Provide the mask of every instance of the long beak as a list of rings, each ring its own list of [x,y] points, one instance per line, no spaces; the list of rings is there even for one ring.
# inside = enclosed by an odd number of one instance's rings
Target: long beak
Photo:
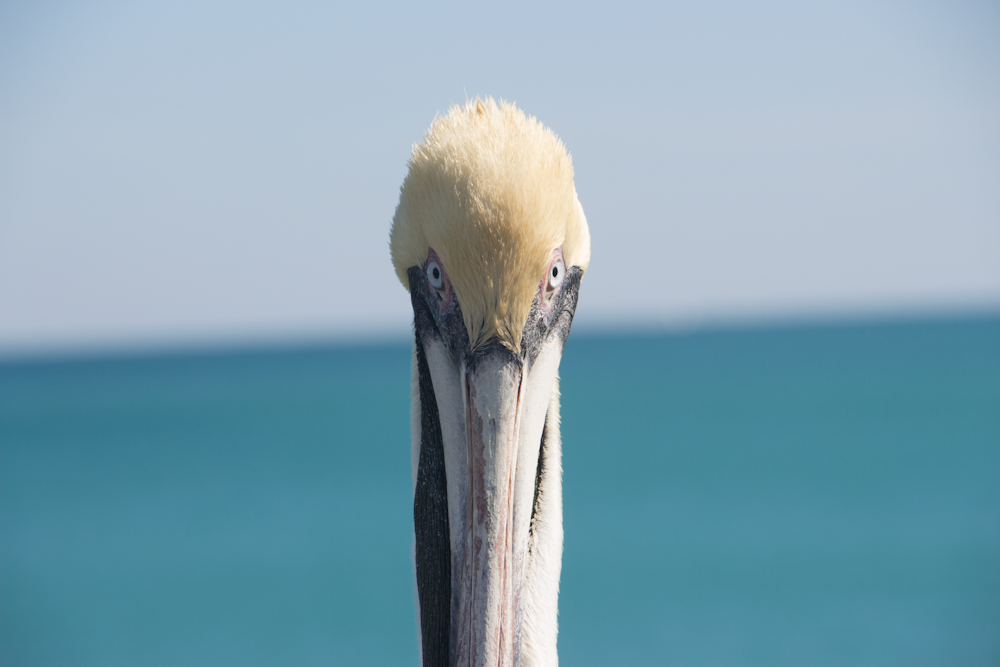
[[[427,359],[438,405],[446,470],[451,558],[451,619],[450,646],[451,664],[471,667],[519,665],[524,607],[525,576],[538,467],[539,452],[546,411],[550,403],[562,346],[545,347],[529,366],[504,348],[494,348],[486,353],[455,362],[440,343],[427,342]]]

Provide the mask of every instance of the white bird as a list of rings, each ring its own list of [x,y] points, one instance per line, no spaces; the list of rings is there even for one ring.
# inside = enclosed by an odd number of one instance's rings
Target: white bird
[[[423,667],[557,666],[557,606],[563,542],[558,367],[577,303],[579,283],[589,263],[590,241],[586,220],[576,194],[571,159],[554,133],[512,105],[487,98],[451,108],[447,115],[436,119],[421,144],[415,144],[390,233],[391,257],[399,279],[411,294],[415,330],[411,409],[416,581]]]

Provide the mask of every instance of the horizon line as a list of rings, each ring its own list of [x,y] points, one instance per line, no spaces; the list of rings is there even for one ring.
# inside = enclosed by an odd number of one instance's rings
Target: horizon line
[[[136,358],[177,357],[292,351],[325,348],[354,348],[359,349],[410,344],[412,334],[409,327],[388,326],[370,330],[306,331],[235,333],[184,336],[107,338],[88,341],[44,343],[40,345],[0,345],[0,366]],[[730,314],[721,316],[632,319],[592,318],[574,325],[574,339],[625,336],[686,336],[702,334],[823,328],[910,325],[1000,319],[1000,303],[977,306],[929,309],[866,310],[783,313]]]

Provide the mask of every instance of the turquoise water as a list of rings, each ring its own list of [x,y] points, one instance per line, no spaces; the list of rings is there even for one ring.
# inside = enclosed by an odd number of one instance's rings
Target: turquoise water
[[[564,665],[1000,665],[1000,318],[974,320],[696,333],[684,336],[571,337],[562,363],[566,546],[562,584],[560,651]],[[410,555],[409,347],[402,345],[29,363],[0,365],[0,665],[417,665]]]

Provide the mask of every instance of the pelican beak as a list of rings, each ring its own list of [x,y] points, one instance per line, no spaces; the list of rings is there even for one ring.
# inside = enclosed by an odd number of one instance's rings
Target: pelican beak
[[[533,522],[544,468],[545,432],[550,409],[557,404],[557,372],[575,304],[580,273],[575,269],[559,307],[530,321],[521,351],[515,352],[495,341],[477,349],[471,348],[456,300],[450,307],[430,294],[416,267],[410,272],[415,331],[415,383],[419,401],[419,431],[415,431],[414,521],[416,537],[415,555],[424,665],[499,666],[520,665],[526,614],[531,608]]]
[[[446,473],[451,571],[451,627],[449,652],[458,665],[519,665],[520,638],[524,609],[525,572],[542,434],[555,383],[562,345],[545,347],[530,365],[500,345],[455,363],[440,342],[425,341],[430,378],[437,396]]]
[[[549,377],[548,391],[532,391],[533,369],[525,370],[516,358],[505,350],[486,354],[474,370],[466,369],[466,424],[469,459],[469,504],[464,554],[463,593],[459,601],[459,635],[468,638],[468,646],[456,645],[456,656],[470,655],[468,664],[519,664],[520,634],[523,617],[524,576],[540,442],[546,409],[550,401],[554,375]]]
[[[459,597],[459,633],[468,639],[468,646],[456,645],[457,656],[469,655],[469,664],[513,664],[514,635],[520,630],[526,531],[514,528],[525,528],[525,502],[517,493],[518,425],[521,409],[521,392],[524,374],[519,365],[500,352],[485,357],[475,370],[467,369],[465,373],[469,500],[466,535],[461,547],[464,595]]]

